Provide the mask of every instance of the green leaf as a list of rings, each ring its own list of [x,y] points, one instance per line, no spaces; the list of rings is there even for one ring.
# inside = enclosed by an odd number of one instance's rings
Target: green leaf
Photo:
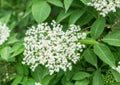
[[[98,44],[100,45],[94,45],[94,51],[97,56],[104,62],[112,67],[115,67],[115,59],[113,55],[108,47],[109,46],[107,46],[103,44]]]
[[[88,49],[84,51],[83,56],[84,56],[86,61],[91,64],[97,68],[97,58],[95,54],[91,49]]]
[[[104,85],[104,81],[103,80],[102,75],[99,70],[97,70],[94,75],[93,78],[93,84],[91,85]]]
[[[108,44],[114,46],[120,46],[120,31],[114,31],[110,33],[105,36],[102,40],[103,41]]]
[[[17,74],[23,76],[24,72],[24,69],[22,64],[21,63],[17,63],[16,68]]]
[[[50,81],[49,85],[56,85],[62,78],[64,74],[64,72],[60,71],[61,72],[57,73],[55,77]]]
[[[117,82],[120,82],[120,73],[116,72],[118,71],[112,70],[111,71],[114,77]]]
[[[67,81],[71,80],[71,79],[76,72],[74,71],[68,71],[70,70],[67,71],[63,74],[65,74],[65,77]]]
[[[116,82],[111,84],[109,85],[120,85],[120,82]]]
[[[43,74],[43,71],[41,67],[40,66],[36,68],[34,72],[31,73],[31,74],[35,80],[41,82]]]
[[[15,21],[13,21],[13,23],[12,21],[10,25],[9,23],[9,29],[12,31],[15,27],[17,22]]]
[[[79,40],[81,43],[86,44],[96,44],[96,45],[100,43],[93,39],[85,39],[83,40]]]
[[[17,42],[19,43],[15,43],[12,48],[11,51],[12,52],[13,52],[19,49],[23,44],[23,42]]]
[[[93,24],[91,28],[91,34],[92,38],[96,39],[101,35],[104,30],[105,24],[105,18],[101,17],[97,19]]]
[[[49,85],[49,82],[56,76],[54,75],[48,75],[44,77],[41,81],[42,84],[45,85]]]
[[[24,50],[25,49],[23,45],[21,46],[15,51],[11,57],[14,57],[22,53]]]
[[[113,31],[119,31],[120,28],[120,20],[119,20],[120,18],[119,16],[117,18],[111,17],[114,18],[115,20],[112,19],[110,19],[113,20],[112,23],[114,23],[114,25],[110,26]],[[119,11],[117,10],[117,12],[120,12],[120,10]],[[117,19],[117,20],[116,20]],[[116,22],[117,21],[117,22]]]
[[[13,44],[17,42],[19,40],[15,37],[17,37],[17,34],[12,34],[8,39],[7,44]]]
[[[11,85],[19,85],[22,79],[22,76],[18,76],[18,74],[15,79],[12,83]]]
[[[92,8],[94,7],[87,6],[86,9],[87,13],[91,14],[89,15],[92,16],[96,19],[98,19],[98,15],[99,15],[97,11],[95,11],[97,10]],[[100,17],[99,16],[99,18],[100,18]],[[93,21],[92,20],[92,22],[93,22]]]
[[[67,11],[72,3],[74,1],[72,0],[64,0],[65,11],[67,12]]]
[[[50,14],[51,10],[51,8],[48,3],[44,0],[38,0],[34,2],[32,6],[32,13],[35,20],[39,23],[40,23],[46,20]]]
[[[3,48],[2,48],[0,52],[1,58],[7,61],[9,60],[11,52],[11,47],[7,46]]]
[[[75,85],[73,83],[67,80],[66,79],[65,75],[62,79],[61,83],[63,84],[61,85]]]
[[[29,8],[24,12],[26,13],[22,16],[21,20],[25,19],[25,18],[31,14],[31,8]]]
[[[85,72],[81,72],[83,71],[77,73],[73,76],[72,80],[81,80],[91,76],[91,75]]]
[[[24,76],[20,84],[25,85],[29,85],[28,82],[28,77],[26,76],[25,78]]]
[[[79,21],[81,27],[82,26],[87,24],[95,17],[91,16],[92,15],[88,12],[85,12],[81,17]]]
[[[10,19],[11,16],[11,12],[9,13],[0,19],[1,22],[7,24]]]
[[[83,80],[79,81],[77,81],[76,80],[75,85],[88,85],[89,83],[89,81],[87,80]]]
[[[62,10],[57,17],[56,22],[59,23],[63,20],[67,18],[69,16],[70,16],[73,11],[69,11],[66,13]]]
[[[48,2],[54,5],[59,7],[63,7],[63,5],[61,1],[59,0],[47,0]]]
[[[35,80],[40,82],[48,75],[49,75],[48,69],[44,68],[40,67],[42,66],[37,66],[37,67],[34,72],[31,73],[31,74]]]
[[[35,85],[35,80],[31,79],[28,79],[27,81],[27,85]]]
[[[75,85],[71,82],[66,82],[66,84],[64,85]]]
[[[88,3],[92,0],[79,0],[81,1],[85,4],[87,5],[87,3]]]
[[[84,9],[79,9],[81,10],[77,10],[72,13],[69,19],[69,24],[73,24],[76,23],[77,20],[82,16],[85,11]]]
[[[24,75],[27,76],[29,75],[29,71],[28,66],[24,65],[23,64],[24,71]]]

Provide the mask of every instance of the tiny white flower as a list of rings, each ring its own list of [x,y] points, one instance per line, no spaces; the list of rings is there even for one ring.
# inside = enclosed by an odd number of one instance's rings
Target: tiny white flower
[[[35,82],[35,85],[43,85],[39,82]]]
[[[1,45],[7,40],[10,35],[10,31],[8,27],[4,24],[0,22],[0,45]]]
[[[100,12],[100,16],[101,14],[104,18],[109,12],[116,12],[116,8],[120,8],[120,0],[90,0],[92,1],[87,4],[89,6],[93,6],[96,10]]]
[[[113,69],[120,73],[120,62],[119,60],[118,65],[117,67],[112,67],[112,69]]]

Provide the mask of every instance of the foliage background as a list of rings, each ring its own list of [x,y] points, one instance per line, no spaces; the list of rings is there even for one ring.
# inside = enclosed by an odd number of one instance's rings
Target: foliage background
[[[117,12],[113,13],[110,13],[105,17],[100,16],[98,12],[93,8],[86,5],[90,0],[0,0],[0,21],[7,24],[11,31],[11,33],[9,38],[4,44],[0,46],[0,85],[34,85],[35,82],[40,82],[44,85],[120,85],[120,74],[116,71],[112,69],[111,68],[116,66],[118,61],[120,60],[120,19],[120,9],[117,9]],[[37,25],[38,23],[45,22],[52,22],[50,21],[55,20],[63,25],[64,25],[64,30],[68,25],[73,24],[80,25],[81,28],[88,33],[87,39],[86,40],[82,40],[79,42],[84,43],[87,45],[85,50],[82,55],[80,61],[75,65],[73,65],[73,67],[72,71],[62,72],[62,71],[53,75],[50,76],[47,69],[42,66],[39,66],[33,73],[29,68],[29,67],[21,64],[24,49],[23,42],[24,35],[27,29],[33,25]]]

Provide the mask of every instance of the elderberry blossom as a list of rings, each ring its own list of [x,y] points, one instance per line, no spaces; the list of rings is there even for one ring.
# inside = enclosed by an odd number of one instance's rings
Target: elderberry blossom
[[[10,35],[10,31],[8,27],[4,24],[0,22],[0,45],[1,45],[7,40]]]
[[[82,32],[81,31],[80,27],[75,25],[70,25],[67,31],[63,31],[63,26],[59,24],[58,24],[54,21],[53,20],[50,26],[46,23],[38,24],[37,27],[33,26],[26,32],[26,37],[24,39],[24,43],[25,49],[24,53],[23,53],[25,57],[23,58],[23,62],[21,63],[29,65],[33,72],[38,65],[42,65],[48,68],[49,70],[50,75],[51,75],[56,72],[59,72],[61,70],[66,71],[67,69],[71,70],[72,68],[72,63],[76,64],[76,63],[80,58],[81,53],[85,47],[85,45],[77,41],[80,39],[85,39],[86,37],[86,33]]]
[[[100,16],[101,14],[104,18],[109,12],[116,12],[116,8],[120,8],[120,0],[90,0],[92,1],[88,3],[88,6],[93,6],[96,10],[100,12]]]
[[[117,67],[113,67],[112,69],[113,69],[120,73],[120,62],[119,60],[118,65]]]

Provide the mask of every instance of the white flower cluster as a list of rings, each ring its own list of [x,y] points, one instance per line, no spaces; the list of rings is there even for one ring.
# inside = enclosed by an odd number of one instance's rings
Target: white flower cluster
[[[100,16],[101,14],[104,18],[109,12],[116,12],[116,9],[117,7],[120,8],[120,0],[90,0],[92,1],[88,3],[88,6],[93,6],[96,10],[100,12]]]
[[[112,69],[113,69],[120,73],[120,62],[119,60],[118,65],[117,67],[112,67]]]
[[[39,82],[35,82],[35,85],[43,85]]]
[[[1,45],[7,40],[10,35],[10,31],[8,27],[4,24],[0,22],[0,45]]]
[[[21,63],[29,65],[33,72],[34,71],[36,67],[40,64],[41,64],[48,68],[49,70],[50,75],[51,75],[56,72],[59,72],[61,70],[66,71],[67,69],[71,70],[72,68],[72,63],[74,63],[74,64],[80,59],[80,55],[83,50],[84,47],[85,49],[85,45],[77,41],[80,39],[85,39],[86,37],[86,33],[79,31],[81,30],[79,26],[74,25],[70,25],[70,26],[67,31],[64,31],[62,30],[63,26],[59,24],[58,24],[54,21],[53,20],[50,27],[47,23],[44,23],[40,24],[36,27],[32,26],[33,27],[26,32],[26,37],[24,39],[24,44],[25,48],[23,62]]]

